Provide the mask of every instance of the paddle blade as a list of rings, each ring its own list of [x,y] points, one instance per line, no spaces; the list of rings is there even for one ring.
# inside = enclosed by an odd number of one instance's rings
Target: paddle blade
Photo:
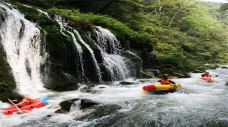
[[[40,98],[40,101],[46,104],[47,105],[48,105],[48,101],[46,100],[48,100],[48,96],[43,96],[45,97]]]

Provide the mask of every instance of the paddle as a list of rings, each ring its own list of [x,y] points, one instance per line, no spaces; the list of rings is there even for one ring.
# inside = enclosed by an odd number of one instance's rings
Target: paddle
[[[19,113],[23,113],[23,111],[14,103],[13,102],[13,101],[8,98],[8,101],[16,107],[19,112]]]

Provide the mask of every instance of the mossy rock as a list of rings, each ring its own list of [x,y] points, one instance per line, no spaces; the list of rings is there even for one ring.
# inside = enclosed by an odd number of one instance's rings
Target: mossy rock
[[[142,59],[136,54],[130,51],[125,51],[122,55],[133,62],[135,64],[140,64],[142,61]]]
[[[43,82],[45,83],[47,88],[59,91],[72,90],[74,90],[78,88],[78,84],[79,80],[77,77],[79,77],[77,70],[77,66],[75,66],[77,63],[75,59],[73,58],[77,58],[77,54],[74,48],[74,45],[71,40],[60,33],[60,29],[58,26],[54,25],[48,25],[50,26],[45,26],[41,27],[46,31],[46,46],[48,54],[49,54],[48,63],[44,64],[41,69]],[[45,70],[49,70],[46,74]]]
[[[16,87],[16,85],[12,72],[11,74],[11,69],[7,61],[6,56],[6,55],[2,46],[1,41],[1,37],[0,40],[0,68],[1,66],[0,73],[0,100],[6,101],[7,99],[8,98],[13,96],[14,91]]]

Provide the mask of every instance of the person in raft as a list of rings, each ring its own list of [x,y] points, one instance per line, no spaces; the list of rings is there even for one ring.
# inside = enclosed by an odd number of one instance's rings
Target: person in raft
[[[202,77],[211,77],[210,73],[209,72],[205,72],[205,73],[200,76]]]
[[[37,102],[33,99],[28,97],[24,97],[20,103],[18,104],[31,104],[35,102]]]
[[[34,99],[24,96],[18,96],[16,100],[13,100],[11,101],[18,104],[15,104],[20,106],[21,105],[27,104],[26,105],[34,103],[36,101]],[[23,99],[20,99],[21,98]],[[19,101],[20,100],[22,101]]]
[[[169,75],[167,74],[163,74],[165,75],[162,75],[160,80],[157,81],[161,83],[160,84],[164,85],[175,84],[177,84],[169,79]]]

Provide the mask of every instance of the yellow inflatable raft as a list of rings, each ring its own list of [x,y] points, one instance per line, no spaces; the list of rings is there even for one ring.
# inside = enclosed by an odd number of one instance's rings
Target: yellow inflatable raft
[[[181,85],[179,84],[169,84],[165,85],[157,84],[150,84],[152,85],[143,86],[143,90],[149,92],[157,94],[162,93],[175,92],[177,88],[181,87]]]

